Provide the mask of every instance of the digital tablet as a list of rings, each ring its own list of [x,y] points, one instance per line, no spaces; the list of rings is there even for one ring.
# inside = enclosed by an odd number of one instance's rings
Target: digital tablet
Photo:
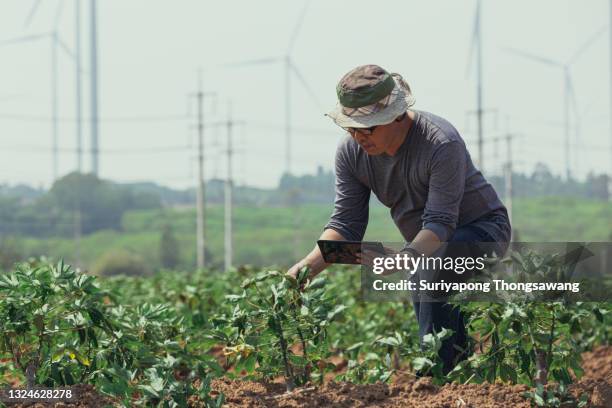
[[[346,264],[360,264],[357,260],[357,253],[363,249],[367,249],[385,255],[385,250],[381,242],[355,241],[327,240],[318,240],[317,243],[321,251],[323,258],[326,263]]]

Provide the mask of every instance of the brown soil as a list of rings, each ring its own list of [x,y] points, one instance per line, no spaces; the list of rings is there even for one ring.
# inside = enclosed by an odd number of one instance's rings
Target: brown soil
[[[360,385],[330,382],[320,387],[305,387],[286,394],[284,384],[272,383],[261,383],[220,379],[213,381],[213,395],[219,392],[224,392],[228,407],[358,407],[387,407],[472,408],[530,407],[530,402],[520,395],[529,388],[523,385],[489,384],[447,384],[443,386],[435,386],[429,378],[416,379],[404,376],[398,378],[391,384],[378,384]],[[570,387],[572,394],[576,396],[586,392],[590,399],[590,406],[600,408],[612,408],[612,346],[598,348],[583,355],[585,374],[581,380]]]
[[[386,408],[409,407],[448,408],[503,408],[507,407],[528,408],[531,404],[520,395],[529,388],[523,385],[489,384],[447,384],[443,386],[435,386],[429,378],[416,379],[407,375],[396,376],[392,384],[377,384],[359,385],[348,383],[329,382],[320,387],[306,387],[297,389],[291,393],[286,393],[284,384],[278,382],[268,383],[229,380],[225,378],[214,380],[212,384],[214,398],[220,392],[225,393],[226,407],[269,407],[273,408],[320,407],[375,407]],[[569,388],[575,397],[587,392],[590,398],[590,408],[612,408],[612,346],[606,346],[583,354],[583,367],[586,373],[578,382]],[[32,408],[51,407],[60,408],[105,407],[114,406],[112,399],[102,396],[90,385],[76,385],[70,388],[79,396],[77,401],[71,402],[6,404],[10,407],[27,407]],[[194,406],[201,406],[195,397],[192,401]]]

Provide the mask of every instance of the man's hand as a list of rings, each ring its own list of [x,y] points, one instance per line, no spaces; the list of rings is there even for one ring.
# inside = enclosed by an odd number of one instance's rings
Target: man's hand
[[[301,260],[294,265],[287,271],[287,275],[297,279],[302,268],[306,266],[309,268],[309,272],[308,279],[312,279],[329,265],[324,261],[318,245],[315,245],[312,251]],[[332,229],[326,229],[320,237],[320,239],[333,240],[345,240],[341,234]]]
[[[286,274],[294,278],[295,279],[297,279],[299,273],[302,268],[308,265],[303,261],[301,261],[290,267]]]

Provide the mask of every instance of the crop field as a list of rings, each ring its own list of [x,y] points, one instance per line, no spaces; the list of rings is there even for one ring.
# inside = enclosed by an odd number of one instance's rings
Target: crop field
[[[0,387],[72,389],[81,406],[136,406],[149,407],[220,406],[269,407],[327,406],[395,407],[412,406],[447,407],[612,406],[611,306],[606,303],[568,303],[561,298],[533,304],[517,299],[503,303],[471,303],[460,305],[467,314],[473,354],[445,376],[437,352],[443,339],[451,334],[447,329],[425,337],[420,348],[415,317],[410,302],[361,302],[359,268],[333,267],[310,281],[304,268],[296,280],[277,270],[241,268],[223,273],[205,270],[194,272],[164,271],[148,277],[97,277],[77,272],[71,266],[42,259],[20,264],[0,278]],[[519,261],[526,272],[556,267],[536,259]]]

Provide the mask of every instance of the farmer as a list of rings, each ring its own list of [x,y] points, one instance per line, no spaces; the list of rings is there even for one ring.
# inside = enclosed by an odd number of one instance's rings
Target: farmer
[[[506,250],[511,237],[511,228],[506,210],[493,188],[475,166],[458,131],[445,119],[427,112],[411,109],[415,101],[408,85],[399,74],[391,74],[379,66],[366,65],[355,68],[342,77],[336,88],[338,100],[337,107],[326,115],[349,134],[338,146],[335,158],[336,192],[334,210],[320,238],[326,240],[343,240],[362,241],[368,222],[370,192],[374,193],[381,203],[390,208],[390,214],[407,243],[404,250],[409,256],[432,255],[445,243],[462,242],[491,242],[497,244],[497,254]],[[445,302],[425,302],[413,299],[421,340],[426,334],[446,328],[453,330],[454,335],[445,341],[439,353],[446,372],[469,353],[464,318],[458,309]],[[302,267],[308,266],[312,277],[328,267],[316,245],[313,250],[289,269],[288,274],[295,277]]]

